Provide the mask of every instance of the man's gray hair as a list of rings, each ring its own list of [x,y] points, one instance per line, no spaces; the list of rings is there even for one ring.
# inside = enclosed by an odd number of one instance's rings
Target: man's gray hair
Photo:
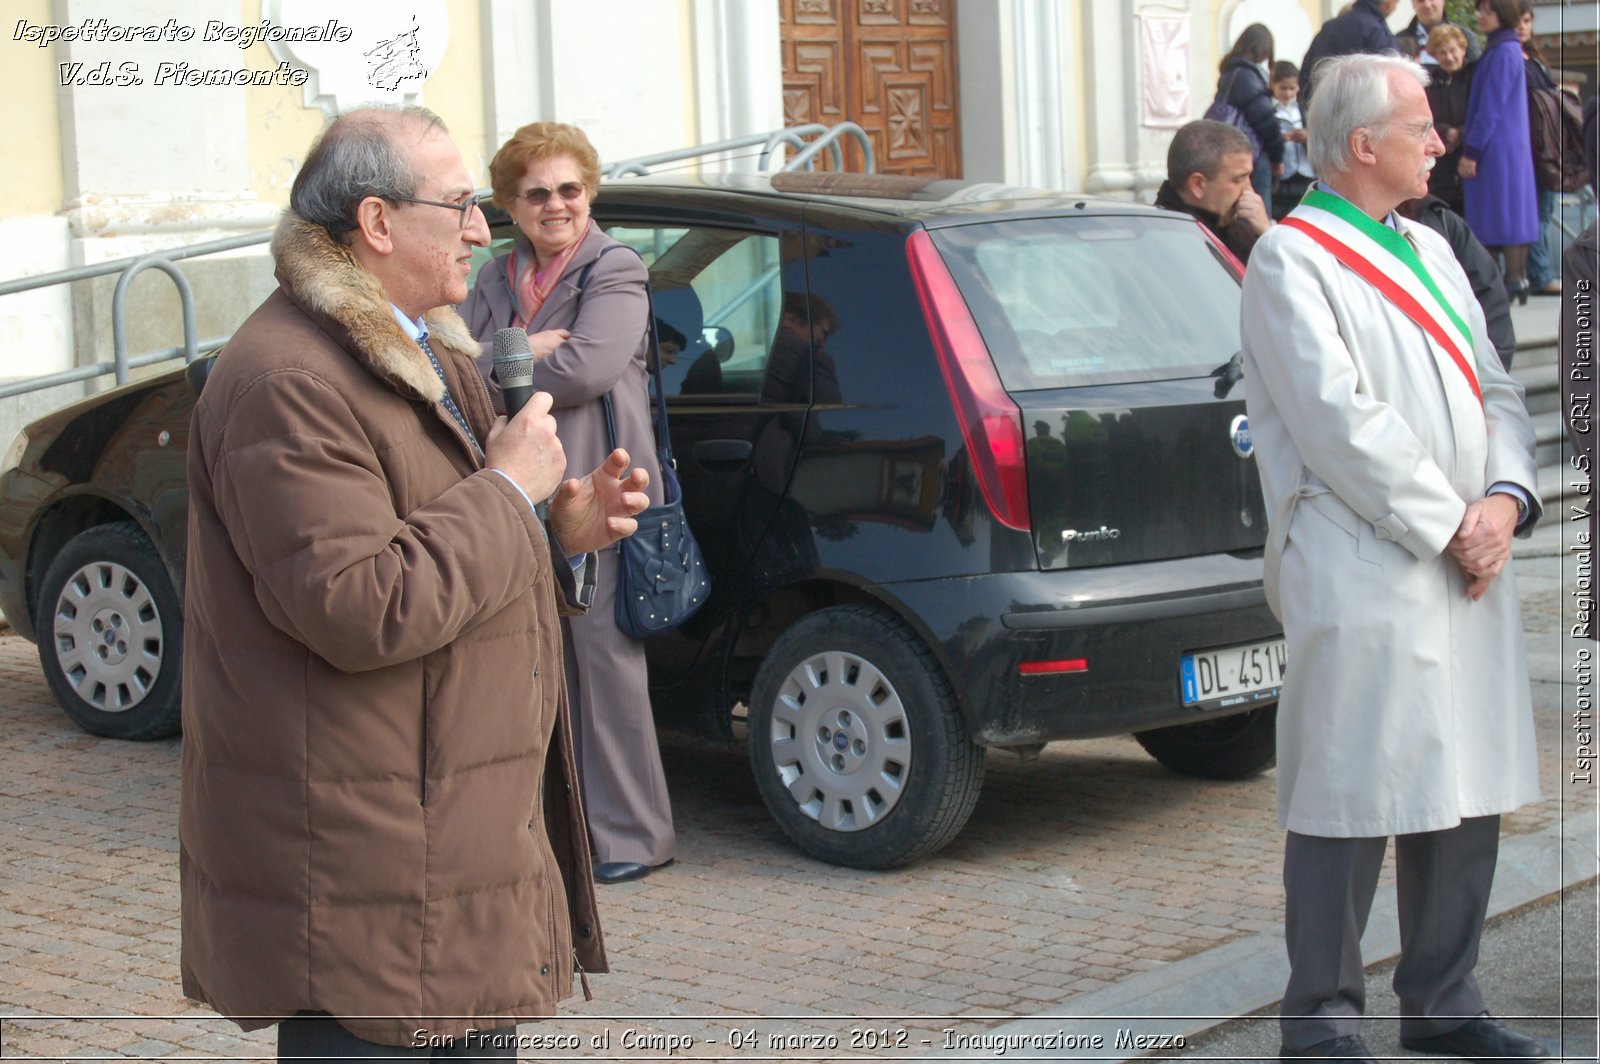
[[[1426,88],[1430,79],[1425,67],[1397,55],[1358,53],[1325,59],[1317,64],[1312,74],[1312,94],[1305,117],[1308,159],[1319,177],[1346,172],[1351,167],[1350,136],[1359,128],[1373,128],[1384,124],[1392,114],[1389,86],[1390,72],[1402,72]]]
[[[1167,157],[1167,177],[1175,189],[1181,189],[1191,174],[1199,173],[1209,180],[1215,180],[1221,171],[1224,156],[1241,152],[1248,153],[1252,151],[1250,142],[1243,132],[1229,124],[1205,119],[1199,119],[1186,124],[1177,131],[1169,146]]]
[[[335,118],[313,144],[293,184],[289,204],[296,215],[325,229],[337,242],[346,243],[345,234],[356,227],[355,210],[360,202],[370,196],[396,201],[414,196],[419,178],[396,145],[396,135],[407,127],[422,133],[434,128],[447,133],[443,121],[429,109],[415,105],[402,107],[366,107]]]

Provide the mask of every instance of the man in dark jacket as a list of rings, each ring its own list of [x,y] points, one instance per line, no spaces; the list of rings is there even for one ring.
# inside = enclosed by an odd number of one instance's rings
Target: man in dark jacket
[[[1348,10],[1325,23],[1315,36],[1301,64],[1300,83],[1300,104],[1303,112],[1309,105],[1315,66],[1321,60],[1335,56],[1365,52],[1397,52],[1395,37],[1388,27],[1387,19],[1397,7],[1399,0],[1356,0]]]
[[[1484,314],[1487,332],[1505,369],[1510,370],[1516,346],[1516,340],[1510,309],[1510,302],[1504,288],[1503,275],[1494,259],[1472,233],[1465,220],[1438,197],[1430,195],[1403,202],[1397,209],[1398,213],[1422,223],[1446,238],[1456,259],[1466,274]]]
[[[1438,61],[1426,51],[1427,41],[1432,31],[1440,25],[1453,25],[1461,31],[1466,40],[1466,63],[1475,63],[1482,53],[1482,42],[1471,29],[1448,19],[1445,13],[1445,0],[1412,0],[1415,15],[1402,31],[1401,36],[1408,36],[1416,41],[1420,51],[1422,64],[1435,67]]]
[[[356,111],[333,122],[302,166],[272,245],[279,286],[235,333],[196,403],[190,435],[180,854],[183,992],[252,1029],[278,1023],[279,1057],[362,1058],[399,1050],[516,1057],[515,1023],[552,1016],[579,971],[606,969],[565,701],[559,614],[580,608],[594,552],[633,532],[649,478],[617,450],[589,477],[568,480],[548,394],[536,393],[513,419],[496,419],[473,359],[480,348],[451,306],[465,298],[472,254],[490,240],[472,177],[438,118],[422,108]]]
[[[1269,211],[1259,194],[1251,186],[1253,163],[1250,143],[1241,131],[1225,123],[1201,119],[1182,126],[1174,136],[1167,154],[1167,179],[1159,189],[1154,205],[1170,210],[1186,212],[1200,221],[1244,264],[1257,239],[1272,224]]]

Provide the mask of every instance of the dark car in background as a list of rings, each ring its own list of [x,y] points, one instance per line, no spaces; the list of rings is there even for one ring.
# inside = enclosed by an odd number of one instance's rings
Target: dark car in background
[[[1260,588],[1265,519],[1237,375],[1238,269],[1190,217],[1126,203],[955,182],[847,174],[781,174],[617,181],[604,185],[592,208],[597,222],[647,260],[660,330],[680,348],[661,359],[686,509],[714,579],[710,603],[684,627],[648,643],[653,698],[661,722],[747,742],[754,776],[773,816],[804,852],[848,867],[889,868],[939,849],[963,827],[977,799],[988,747],[1034,752],[1045,742],[1132,732],[1163,765],[1200,777],[1241,778],[1271,765],[1284,643]],[[0,610],[39,647],[45,675],[72,718],[95,734],[151,739],[177,730],[186,501],[184,462],[193,392],[182,370],[93,397],[29,425],[0,473]],[[489,208],[498,243],[510,234],[505,216]]]

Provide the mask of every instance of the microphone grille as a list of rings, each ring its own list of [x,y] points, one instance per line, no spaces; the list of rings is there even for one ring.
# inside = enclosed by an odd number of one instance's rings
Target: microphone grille
[[[493,360],[498,380],[502,387],[511,386],[531,380],[534,362],[526,333],[523,329],[513,327],[499,330],[493,336]]]

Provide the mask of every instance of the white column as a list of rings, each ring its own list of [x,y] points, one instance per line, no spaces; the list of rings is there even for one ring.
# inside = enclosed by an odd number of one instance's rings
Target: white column
[[[554,94],[549,0],[485,0],[481,25],[485,111],[490,154],[524,124],[547,118]]]
[[[1058,6],[1048,0],[1018,0],[1012,27],[1016,60],[1016,99],[1018,142],[1017,175],[1012,183],[1040,187],[1061,187],[1064,178],[1061,111],[1063,67],[1057,21]]]
[[[36,377],[72,368],[75,363],[71,291],[68,286],[58,285],[0,297],[0,382]],[[6,278],[18,278],[68,269],[69,232],[66,220],[58,216],[36,216],[0,220],[0,268]],[[86,394],[83,385],[72,385],[0,400],[0,447],[8,446],[24,424]]]
[[[694,58],[690,75],[696,86],[698,142],[703,144],[780,129],[783,124],[782,85],[783,71],[777,2],[750,3],[746,0],[693,0]],[[729,159],[724,166],[736,170],[754,170],[758,162],[752,157]]]
[[[1081,53],[1087,69],[1089,95],[1084,112],[1088,155],[1085,191],[1100,194],[1131,194],[1136,186],[1135,152],[1138,94],[1134,89],[1138,63],[1130,45],[1134,35],[1133,11],[1129,0],[1086,0],[1083,12],[1086,37]]]
[[[276,206],[258,200],[250,186],[246,86],[205,83],[207,70],[226,77],[250,70],[238,43],[205,39],[209,20],[240,26],[239,10],[197,0],[54,0],[51,17],[58,26],[91,27],[95,25],[171,27],[158,41],[74,40],[55,44],[68,259],[72,265],[86,265],[151,251],[269,229],[279,216]],[[273,285],[264,247],[230,256],[187,260],[180,267],[193,285],[199,340],[218,335],[235,325]],[[176,287],[163,275],[150,269],[130,286],[125,311],[130,356],[182,344],[183,330]],[[72,363],[111,361],[114,275],[55,290],[69,293]]]
[[[1013,183],[1019,171],[1014,46],[1015,3],[1011,0],[996,0],[992,3],[961,3],[956,6],[961,119],[962,171],[967,180]]]
[[[958,31],[961,77],[963,172],[967,179],[991,181],[1007,185],[1077,190],[1083,186],[1076,132],[1077,116],[1081,111],[1076,78],[1078,61],[1071,9],[1050,0],[1001,0],[987,4],[964,3],[958,7]]]
[[[175,84],[170,72],[183,62],[195,69],[244,69],[239,48],[205,41],[200,31],[189,39],[137,44],[78,40],[57,44],[59,91],[66,215],[74,238],[73,260],[83,263],[270,226],[275,212],[249,192],[248,141],[244,88]],[[79,25],[97,17],[125,25],[175,25],[199,31],[218,13],[216,5],[197,0],[133,0],[113,5],[85,0],[56,0],[53,13],[58,25]]]

